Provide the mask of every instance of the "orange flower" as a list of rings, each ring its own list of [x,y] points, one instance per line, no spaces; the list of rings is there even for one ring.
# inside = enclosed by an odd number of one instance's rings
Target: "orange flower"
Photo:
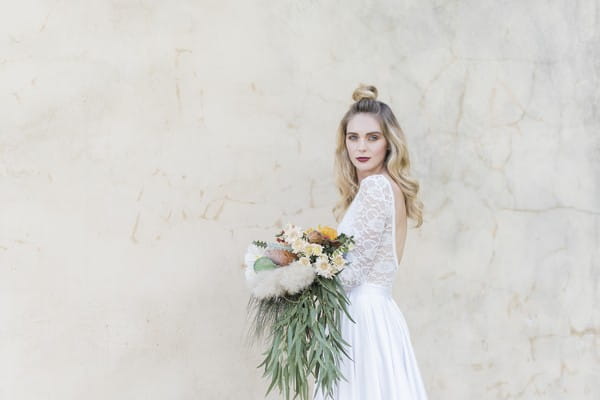
[[[328,226],[323,226],[319,225],[318,227],[318,231],[326,237],[331,240],[334,240],[338,235],[336,229],[333,228]]]

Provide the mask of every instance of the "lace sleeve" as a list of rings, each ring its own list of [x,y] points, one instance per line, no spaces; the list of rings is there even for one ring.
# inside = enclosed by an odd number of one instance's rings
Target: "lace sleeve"
[[[381,175],[374,175],[364,178],[361,182],[360,187],[355,199],[354,217],[351,223],[354,236],[355,247],[346,254],[346,266],[339,275],[342,285],[346,287],[353,287],[363,282],[366,272],[373,266],[377,252],[383,237],[386,221],[391,212],[393,197],[389,183],[384,181],[385,177]]]

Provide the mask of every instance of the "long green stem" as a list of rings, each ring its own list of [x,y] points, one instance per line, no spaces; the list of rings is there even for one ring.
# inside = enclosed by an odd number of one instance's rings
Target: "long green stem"
[[[254,313],[254,334],[268,332],[271,343],[270,347],[264,354],[265,358],[258,367],[264,366],[264,376],[271,379],[266,396],[277,386],[281,394],[288,400],[293,395],[293,399],[309,400],[308,377],[312,375],[315,379],[315,383],[327,394],[332,394],[334,386],[340,378],[345,379],[338,368],[342,355],[349,356],[345,348],[348,344],[341,338],[340,323],[340,310],[350,317],[345,305],[350,303],[336,278],[330,279],[318,277],[312,285],[298,295],[271,300],[250,301],[249,307]]]

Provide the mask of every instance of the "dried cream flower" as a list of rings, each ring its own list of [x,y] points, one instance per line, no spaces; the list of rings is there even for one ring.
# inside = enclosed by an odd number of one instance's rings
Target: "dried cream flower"
[[[326,257],[320,257],[316,260],[315,265],[315,270],[317,274],[327,278],[331,278],[335,273],[336,272],[328,260],[328,257],[324,256]]]

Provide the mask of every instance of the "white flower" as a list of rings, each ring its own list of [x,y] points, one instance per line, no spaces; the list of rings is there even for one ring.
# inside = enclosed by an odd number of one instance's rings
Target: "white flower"
[[[323,254],[318,257],[316,261],[319,262],[319,261],[324,262],[325,262],[329,263],[329,259],[327,255]]]
[[[344,258],[341,254],[336,254],[331,260],[332,263],[337,272],[344,268],[346,262]]]
[[[299,239],[294,240],[291,244],[292,249],[297,253],[305,251],[306,247],[309,243],[301,238],[297,238]]]
[[[304,248],[303,250],[303,254],[308,257],[310,257],[312,254],[312,245],[309,243],[307,243]]]
[[[333,266],[330,264],[327,256],[321,256],[316,260],[314,265],[316,273],[321,276],[328,278],[331,278],[335,273],[336,272]]]
[[[257,246],[253,244],[250,244],[247,249],[244,260],[245,262],[246,267],[253,270],[255,261],[259,258],[263,256],[264,256],[265,249],[261,247]]]
[[[288,223],[284,229],[284,231],[283,235],[285,240],[289,243],[291,243],[298,239],[302,237],[302,233],[303,233],[301,228],[295,225],[291,224]]]
[[[301,264],[305,266],[311,266],[310,258],[305,256],[306,257],[299,257],[301,258],[297,261]]]
[[[321,244],[312,243],[314,244],[310,244],[311,250],[311,254],[314,255],[320,256],[322,254],[323,250],[323,246],[319,245]]]

